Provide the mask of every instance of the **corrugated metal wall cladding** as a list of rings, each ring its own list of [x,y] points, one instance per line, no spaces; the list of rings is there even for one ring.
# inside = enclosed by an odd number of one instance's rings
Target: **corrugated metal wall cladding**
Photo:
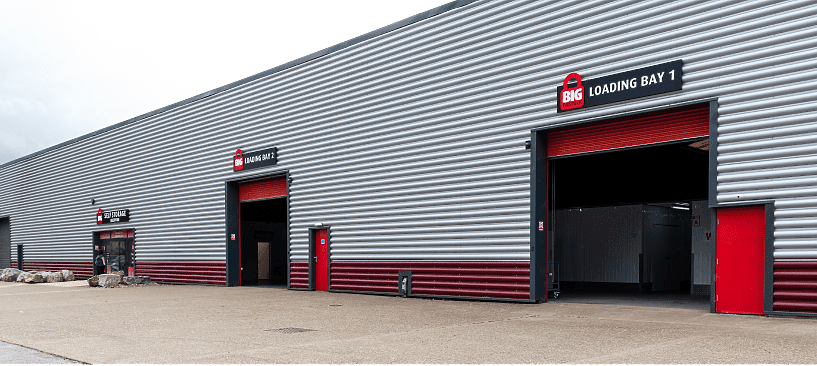
[[[328,168],[325,175],[313,174],[307,170],[303,176],[299,176],[298,189],[307,189],[320,186],[324,180],[333,181],[339,179],[347,178],[347,183],[354,183],[360,180],[375,180],[421,173],[432,173],[440,171],[449,171],[453,168],[459,167],[463,169],[477,166],[498,164],[506,159],[519,160],[524,157],[522,151],[518,152],[521,148],[522,134],[516,133],[512,136],[495,135],[486,139],[472,140],[470,144],[460,142],[453,145],[445,145],[413,150],[407,149],[398,154],[387,154],[382,156],[386,161],[365,162],[355,165],[354,169]]]
[[[143,261],[225,261],[224,181],[266,172],[289,170],[291,177],[292,259],[307,260],[308,227],[317,221],[332,224],[333,250],[349,250],[344,257],[437,260],[529,258],[524,237],[529,234],[529,152],[522,147],[532,128],[718,96],[719,134],[718,201],[777,200],[776,256],[806,258],[817,248],[807,241],[817,228],[812,223],[817,189],[810,188],[817,166],[815,106],[817,83],[809,80],[817,52],[816,4],[808,1],[760,2],[692,2],[654,3],[628,0],[586,2],[480,1],[404,27],[276,73],[0,169],[0,215],[11,215],[12,243],[24,243],[29,252],[44,259],[88,260],[96,208],[130,208],[132,220],[115,228],[137,228],[137,257]],[[572,70],[590,78],[683,58],[686,83],[682,92],[645,98],[564,114],[556,114],[552,90]],[[278,166],[233,174],[230,158],[237,147],[248,151],[278,146]],[[419,249],[417,253],[374,254],[370,249],[402,247]],[[458,253],[439,252],[471,239],[482,242]],[[44,209],[67,220],[33,223]],[[790,95],[780,95],[781,79],[802,81],[789,86]],[[98,152],[109,145],[122,148],[107,151],[103,160]],[[51,232],[60,233],[60,241],[46,241]],[[379,240],[389,230],[397,240]],[[51,165],[37,164],[38,159],[48,159]]]
[[[333,180],[327,178],[325,185],[306,188],[299,184],[298,192],[300,197],[309,198],[317,198],[337,194],[324,191],[328,189],[341,193],[372,191],[388,189],[395,189],[437,184],[449,184],[481,177],[488,179],[507,176],[529,174],[529,161],[525,161],[524,157],[514,156],[509,156],[501,159],[503,164],[496,164],[496,159],[487,159],[481,164],[460,164],[456,163],[434,168],[418,169],[414,173],[402,171],[392,174],[388,172],[383,175],[396,177],[380,179],[370,176],[360,176],[356,177],[364,182],[338,180],[340,184],[335,184]],[[473,165],[479,166],[476,168],[469,168]],[[429,174],[415,174],[424,172]]]
[[[487,197],[484,201],[479,198],[472,200],[479,203],[473,204],[466,202],[433,202],[437,205],[425,205],[421,207],[406,209],[389,205],[371,206],[369,211],[355,211],[345,214],[342,218],[333,222],[346,224],[380,222],[390,221],[400,218],[407,220],[420,219],[449,218],[462,216],[464,210],[479,215],[484,214],[488,216],[509,213],[519,213],[529,212],[529,207],[523,206],[529,201],[520,200],[525,196],[517,195],[504,195],[499,197],[495,196]],[[319,215],[329,213],[335,210],[313,210],[310,214]],[[303,218],[292,219],[293,224],[305,222]]]
[[[293,193],[291,201],[291,208],[293,215],[303,211],[303,210],[347,207],[351,205],[371,205],[393,203],[403,203],[409,201],[424,201],[431,203],[438,199],[477,195],[490,195],[494,193],[501,194],[516,190],[526,190],[529,186],[529,182],[522,178],[518,178],[513,180],[505,180],[505,184],[501,186],[492,186],[487,183],[481,182],[473,184],[468,190],[453,190],[453,186],[451,190],[442,190],[442,192],[432,193],[404,192],[409,193],[402,196],[355,200],[349,199],[342,200],[340,199],[331,200],[333,199],[314,200],[302,203],[294,197],[298,197]]]
[[[474,177],[450,179],[442,182],[428,181],[428,185],[415,188],[399,189],[403,187],[414,187],[414,184],[395,185],[394,189],[362,190],[366,193],[358,194],[348,194],[357,191],[337,192],[341,194],[346,193],[339,198],[330,196],[326,197],[314,198],[299,196],[299,199],[293,199],[292,207],[297,207],[301,210],[317,206],[328,208],[331,207],[348,205],[348,201],[367,203],[392,202],[398,200],[422,198],[426,195],[445,196],[447,191],[455,191],[489,189],[499,192],[516,188],[521,184],[529,183],[529,172],[523,171],[514,174],[507,173],[501,174],[485,174],[480,177]]]

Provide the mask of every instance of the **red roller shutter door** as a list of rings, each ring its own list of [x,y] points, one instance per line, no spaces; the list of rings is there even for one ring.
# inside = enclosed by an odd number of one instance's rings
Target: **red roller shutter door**
[[[709,136],[709,107],[708,103],[703,105],[696,105],[612,119],[588,124],[549,131],[547,141],[547,157],[554,157],[639,146]]]
[[[239,202],[267,198],[281,197],[287,195],[285,177],[280,177],[272,179],[260,181],[245,183],[239,185]]]

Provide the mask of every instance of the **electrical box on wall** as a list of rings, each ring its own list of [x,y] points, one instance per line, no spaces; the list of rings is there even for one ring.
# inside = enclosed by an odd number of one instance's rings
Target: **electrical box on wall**
[[[411,294],[411,271],[398,271],[398,292],[400,296],[407,297]]]

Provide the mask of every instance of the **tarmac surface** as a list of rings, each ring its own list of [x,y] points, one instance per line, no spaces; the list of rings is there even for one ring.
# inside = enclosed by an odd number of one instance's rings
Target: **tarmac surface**
[[[641,304],[636,297],[619,300],[610,296],[573,298],[562,292],[562,298],[543,304],[455,301],[320,292],[292,291],[280,288],[161,285],[121,288],[88,288],[80,282],[36,285],[0,283],[0,340],[83,363],[129,364],[176,363],[398,363],[402,364],[479,363],[754,363],[817,364],[817,318],[771,317],[711,314],[707,302],[698,300],[662,308],[660,299],[650,299]],[[7,355],[7,348],[0,348],[0,354]]]

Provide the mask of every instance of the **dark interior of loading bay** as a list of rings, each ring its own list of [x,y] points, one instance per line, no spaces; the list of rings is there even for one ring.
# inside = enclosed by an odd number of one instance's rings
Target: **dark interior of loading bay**
[[[708,140],[701,140],[549,159],[550,188],[549,193],[549,230],[551,279],[559,293],[559,301],[575,300],[597,302],[606,299],[659,299],[663,307],[675,299],[688,300],[708,306],[708,277],[712,267],[708,265],[714,247],[701,240],[710,238],[703,235],[702,226],[709,227],[709,215],[706,204],[708,191]]]
[[[240,203],[241,277],[241,284],[247,286],[259,285],[264,286],[286,286],[287,274],[287,205],[286,198],[274,198]]]

